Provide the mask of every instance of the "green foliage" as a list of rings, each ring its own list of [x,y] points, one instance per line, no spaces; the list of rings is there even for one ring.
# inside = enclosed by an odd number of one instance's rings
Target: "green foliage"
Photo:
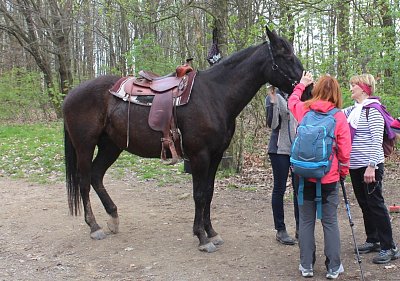
[[[55,109],[60,110],[61,110],[62,105],[64,98],[65,97],[63,93],[59,91],[60,88],[56,85],[52,88],[47,89],[48,93],[46,97],[46,99]]]
[[[354,102],[351,98],[351,92],[348,85],[350,84],[345,84],[344,86],[342,85],[341,84],[342,88],[343,106],[343,108],[350,106],[354,104]]]
[[[385,93],[379,94],[378,92],[378,94],[381,98],[381,102],[385,105],[392,116],[396,118],[399,117],[400,117],[400,100],[399,95],[395,95],[383,94]]]
[[[171,72],[171,70],[174,70],[177,64],[174,60],[165,55],[165,51],[157,42],[153,35],[145,35],[144,38],[134,40],[134,42],[131,50],[126,56],[128,61],[128,65],[134,65],[136,74],[141,70],[148,70],[158,74],[163,75]]]
[[[400,116],[400,100],[398,96],[393,96],[386,94],[382,93],[381,94],[379,90],[376,95],[380,97],[382,104],[384,104],[391,115],[396,118]],[[352,105],[355,103],[354,102],[351,98],[351,93],[348,86],[347,87],[343,86],[342,88],[343,98],[344,104],[343,102],[343,107],[347,107]]]
[[[20,121],[30,122],[36,120],[48,117],[51,113],[50,102],[46,93],[42,92],[42,81],[40,73],[20,68],[13,68],[11,71],[3,72],[0,78],[0,121],[7,121],[11,122]]]

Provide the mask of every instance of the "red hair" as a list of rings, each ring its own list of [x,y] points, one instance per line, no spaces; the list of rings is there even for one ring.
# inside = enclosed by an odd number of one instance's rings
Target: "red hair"
[[[317,81],[313,88],[312,93],[312,98],[304,103],[307,108],[311,106],[310,105],[318,100],[322,100],[329,101],[334,104],[338,108],[342,108],[342,93],[338,81],[334,77],[327,75],[322,75]]]

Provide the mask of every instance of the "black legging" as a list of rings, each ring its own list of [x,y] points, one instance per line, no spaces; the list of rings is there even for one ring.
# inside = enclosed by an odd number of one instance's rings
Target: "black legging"
[[[384,171],[384,165],[382,162],[375,171],[375,178],[376,182],[367,185],[364,181],[364,174],[367,167],[356,169],[350,169],[350,176],[356,198],[363,214],[364,225],[367,238],[366,241],[371,243],[380,242],[382,250],[387,250],[393,248],[394,244],[392,234],[392,229],[389,214],[385,204],[382,192],[382,183]]]
[[[285,230],[286,228],[284,220],[284,208],[283,199],[286,189],[286,185],[289,172],[290,163],[290,159],[289,155],[270,153],[269,155],[271,162],[273,172],[273,176],[274,182],[272,196],[272,204],[274,223],[276,230]],[[298,230],[298,217],[297,194],[297,190],[295,187],[294,198],[294,212],[296,223],[296,230]],[[294,186],[293,177],[292,182]]]

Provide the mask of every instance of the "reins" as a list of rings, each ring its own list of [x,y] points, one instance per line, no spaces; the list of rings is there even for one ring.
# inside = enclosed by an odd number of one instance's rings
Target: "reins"
[[[280,73],[292,83],[291,85],[294,87],[299,83],[298,81],[294,80],[287,75],[284,71],[282,71],[276,63],[273,55],[271,46],[272,45],[268,44],[268,48],[270,56],[271,56],[272,64],[272,70],[274,71],[278,71]]]

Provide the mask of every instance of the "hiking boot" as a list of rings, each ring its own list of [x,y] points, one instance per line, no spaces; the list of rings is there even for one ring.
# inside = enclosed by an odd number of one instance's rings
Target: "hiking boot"
[[[311,277],[313,277],[313,270],[312,266],[311,269],[305,269],[300,263],[299,268],[300,273],[301,271],[302,276],[306,278]]]
[[[396,247],[388,250],[381,250],[378,255],[373,258],[373,263],[378,264],[384,264],[389,262],[392,260],[398,259],[400,256],[399,249]]]
[[[373,243],[369,242],[365,242],[364,244],[358,246],[358,252],[361,254],[365,254],[371,252],[379,252],[381,250],[380,243],[378,242]],[[356,254],[356,250],[355,248],[355,252]]]
[[[344,272],[344,269],[342,264],[340,264],[339,268],[335,271],[334,271],[331,269],[328,270],[326,276],[327,279],[336,279],[339,275],[339,274]]]
[[[295,240],[289,236],[286,230],[278,230],[276,236],[276,240],[282,244],[287,245],[293,245],[295,244]]]

